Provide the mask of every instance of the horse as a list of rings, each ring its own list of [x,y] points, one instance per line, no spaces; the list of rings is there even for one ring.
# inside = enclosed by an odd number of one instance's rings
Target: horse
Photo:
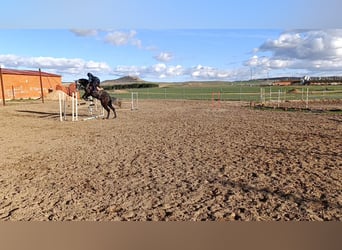
[[[81,86],[85,91],[81,98],[86,100],[89,96],[91,96],[99,100],[100,100],[102,107],[107,111],[107,115],[106,119],[109,119],[110,114],[110,110],[112,110],[114,114],[114,115],[113,119],[117,117],[115,109],[113,105],[113,100],[117,102],[119,106],[121,106],[121,102],[116,100],[116,98],[112,98],[106,90],[93,91],[92,86],[90,86],[89,81],[83,78],[75,81],[78,90]]]

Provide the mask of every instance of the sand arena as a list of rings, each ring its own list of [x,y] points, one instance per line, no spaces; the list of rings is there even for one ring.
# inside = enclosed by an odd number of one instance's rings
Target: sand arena
[[[121,221],[125,220],[144,221],[198,221],[202,220],[221,221],[241,220],[245,221],[274,220],[311,220],[318,221],[325,220],[342,221],[342,115],[338,114],[275,111],[250,109],[245,103],[233,102],[222,102],[220,109],[211,109],[211,103],[203,101],[155,101],[141,100],[138,111],[117,110],[118,118],[109,120],[69,121],[59,122],[58,101],[46,100],[45,104],[39,103],[18,103],[0,107],[0,149],[1,153],[0,168],[0,220],[46,221],[53,220]]]

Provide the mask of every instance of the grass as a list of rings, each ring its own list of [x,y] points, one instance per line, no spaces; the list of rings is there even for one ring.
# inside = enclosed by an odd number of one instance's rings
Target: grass
[[[171,84],[164,87],[157,88],[133,89],[128,89],[126,93],[114,93],[113,91],[109,91],[112,96],[124,99],[131,99],[131,92],[135,92],[139,94],[139,99],[167,99],[190,100],[206,100],[219,99],[229,101],[260,101],[261,93],[262,88],[264,92],[264,97],[266,101],[273,100],[297,100],[306,99],[307,90],[308,88],[309,100],[318,99],[342,99],[342,85],[308,86],[269,86],[253,84],[247,84],[218,83],[214,83],[199,84],[195,85],[185,84]]]

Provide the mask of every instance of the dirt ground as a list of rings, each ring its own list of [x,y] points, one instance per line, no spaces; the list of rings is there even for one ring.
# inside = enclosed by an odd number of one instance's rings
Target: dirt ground
[[[211,102],[201,101],[140,101],[138,110],[133,111],[117,109],[118,118],[107,120],[98,119],[74,122],[70,121],[71,108],[66,121],[60,123],[58,102],[48,100],[44,103],[10,103],[4,107],[0,105],[0,220],[45,221],[85,220],[90,221],[198,221],[202,220],[219,221],[230,221],[234,220],[253,221],[323,220],[342,221],[342,114],[324,113],[288,112],[272,110],[253,110],[243,103],[221,102],[221,109],[211,107]]]

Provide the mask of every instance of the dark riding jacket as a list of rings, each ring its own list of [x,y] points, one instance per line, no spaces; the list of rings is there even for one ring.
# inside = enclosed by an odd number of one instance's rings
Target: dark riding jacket
[[[89,73],[88,78],[89,76],[89,84],[93,86],[94,88],[95,91],[97,86],[98,87],[100,84],[100,79],[97,77]]]

